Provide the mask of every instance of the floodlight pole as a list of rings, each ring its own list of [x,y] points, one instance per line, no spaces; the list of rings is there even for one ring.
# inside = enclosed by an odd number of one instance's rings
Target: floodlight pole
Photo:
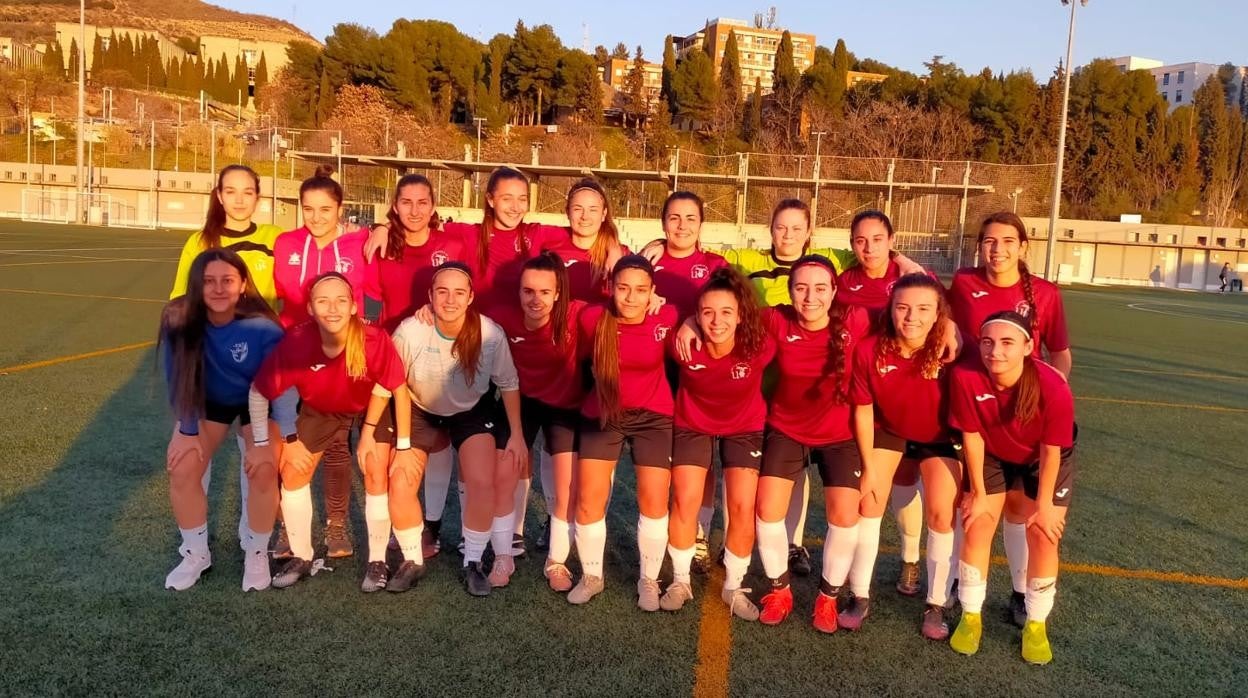
[[[1056,170],[1054,180],[1048,236],[1046,247],[1045,278],[1053,282],[1057,282],[1058,272],[1056,263],[1057,229],[1060,207],[1068,116],[1069,98],[1073,56],[1073,45],[1076,23],[1076,10],[1079,5],[1086,6],[1088,0],[1080,0],[1076,3],[1072,0],[1062,0],[1063,4],[1070,4],[1070,14],[1067,49],[1064,67],[1064,77],[1063,95],[1057,154]]]

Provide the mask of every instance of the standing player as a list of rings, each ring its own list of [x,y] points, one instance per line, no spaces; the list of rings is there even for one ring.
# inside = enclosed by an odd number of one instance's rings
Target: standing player
[[[428,325],[413,317],[404,321],[395,332],[394,344],[402,361],[413,403],[412,430],[419,456],[426,454],[449,433],[450,443],[459,453],[465,492],[463,521],[465,584],[470,595],[487,596],[492,587],[506,586],[515,568],[511,552],[513,529],[513,493],[518,473],[524,469],[527,456],[521,424],[519,382],[507,345],[507,339],[499,326],[475,310],[471,271],[464,263],[452,261],[442,264],[435,273],[429,297],[435,323]],[[492,545],[496,557],[488,577],[481,560],[487,543]],[[494,393],[494,385],[501,391],[505,420]]]
[[[247,407],[247,390],[264,359],[283,337],[275,314],[256,290],[247,267],[238,253],[219,247],[201,252],[189,266],[186,293],[168,304],[162,314],[159,338],[170,399],[177,421],[166,455],[171,505],[182,536],[181,562],[166,578],[165,587],[181,591],[191,588],[211,565],[207,531],[207,494],[201,483],[206,466],[235,422],[247,446],[242,470],[252,495],[245,500],[247,529],[240,541],[245,552],[242,590],[264,590],[270,585],[267,550],[277,508],[276,446],[253,438]],[[284,432],[293,431],[294,405],[284,400],[277,408]],[[261,418],[267,424],[268,412]]]
[[[661,254],[654,263],[656,290],[674,306],[682,319],[693,315],[699,290],[716,270],[727,266],[726,260],[720,255],[704,251],[700,245],[700,232],[704,217],[703,199],[691,192],[679,191],[668,196],[663,207],[661,217],[665,238]]]
[[[762,452],[766,408],[761,391],[764,370],[775,356],[775,342],[767,334],[753,289],[740,273],[726,267],[714,271],[697,296],[697,312],[688,322],[695,322],[704,340],[686,361],[679,361],[679,387],[676,395],[672,477],[674,491],[668,550],[672,560],[674,579],[659,602],[664,610],[679,610],[692,596],[690,572],[704,488],[717,445],[724,471],[727,517],[724,552],[726,576],[721,596],[736,617],[757,621],[759,611],[742,587],[754,544],[753,518]]]
[[[977,240],[981,266],[961,269],[954,276],[948,293],[954,320],[969,344],[978,344],[980,326],[990,314],[1007,310],[1016,312],[1028,319],[1033,340],[1034,358],[1043,358],[1041,348],[1047,351],[1048,362],[1062,374],[1069,377],[1073,362],[1061,295],[1056,285],[1032,275],[1024,259],[1028,249],[1028,234],[1021,219],[1011,212],[1000,212],[988,216],[981,225]],[[1010,618],[1020,628],[1026,623],[1024,599],[1026,588],[1027,552],[1026,515],[1007,502],[1002,535],[1013,584],[1010,606]]]
[[[584,395],[577,352],[579,317],[586,304],[570,297],[569,268],[557,253],[548,250],[525,262],[521,277],[518,305],[496,311],[495,317],[510,341],[512,355],[519,377],[523,431],[527,447],[531,450],[540,431],[544,438],[543,457],[552,463],[547,556],[543,571],[552,591],[565,592],[572,588],[571,574],[566,565],[570,549],[577,432]]]
[[[464,258],[465,248],[462,237],[441,231],[432,184],[424,175],[414,173],[402,176],[396,184],[391,207],[387,214],[388,245],[368,266],[369,276],[366,295],[380,301],[381,308],[379,322],[387,332],[393,333],[402,321],[427,302],[434,272],[443,263]],[[439,554],[441,520],[452,475],[452,457],[448,442],[433,445],[424,473],[425,498],[422,557],[427,560]]]
[[[786,557],[788,542],[784,521],[796,480],[812,455],[823,479],[828,525],[823,554],[823,578],[814,611],[814,627],[827,634],[837,630],[837,597],[848,574],[857,542],[863,457],[850,429],[849,377],[854,349],[868,331],[868,319],[863,309],[834,303],[837,288],[834,264],[821,255],[806,255],[793,264],[789,282],[793,306],[781,305],[764,312],[769,334],[776,341],[779,377],[768,415],[764,457],[757,495],[757,537],[760,556],[772,586],[762,600],[761,623],[780,624],[792,610],[793,600]]]
[[[547,248],[558,253],[567,268],[572,298],[589,303],[601,303],[608,298],[608,280],[614,262],[630,251],[620,243],[618,229],[615,224],[605,190],[596,179],[586,178],[574,183],[568,193],[566,211],[569,224],[561,240],[559,235],[548,232],[548,237],[560,242]]]
[[[607,536],[605,514],[614,469],[625,441],[630,443],[636,472],[639,519],[637,536],[640,558],[637,605],[645,611],[658,611],[660,591],[657,580],[668,540],[668,508],[672,446],[673,395],[665,373],[665,346],[676,319],[676,310],[666,305],[656,314],[647,313],[654,290],[654,270],[644,257],[629,254],[616,263],[612,276],[612,296],[605,305],[588,307],[580,316],[578,345],[581,356],[590,358],[595,385],[583,404],[576,481],[576,512],[575,542],[584,573],[567,598],[573,604],[584,604],[604,589],[603,555]]]
[[[943,613],[951,591],[956,544],[954,513],[961,483],[961,467],[946,421],[948,370],[941,362],[941,339],[945,325],[952,324],[942,284],[927,275],[913,274],[899,278],[892,287],[890,308],[881,318],[878,334],[859,344],[854,357],[851,398],[854,408],[854,432],[864,454],[859,539],[849,577],[853,600],[838,618],[839,627],[856,631],[870,612],[870,587],[879,545],[880,525],[896,470],[907,460],[917,463],[923,477],[929,526],[927,553],[929,586],[922,626],[923,636],[940,641],[949,637]]]
[[[312,506],[310,483],[321,455],[334,443],[346,443],[348,432],[358,423],[381,429],[384,437],[370,456],[366,451],[360,459],[365,466],[366,501],[365,516],[368,527],[370,562],[364,588],[385,586],[384,555],[390,528],[390,507],[384,491],[376,491],[386,480],[368,469],[370,462],[383,469],[390,463],[389,430],[398,430],[394,470],[409,473],[412,457],[406,423],[399,421],[395,427],[380,421],[391,393],[398,403],[407,398],[402,366],[390,340],[381,329],[362,323],[350,283],[338,272],[329,272],[314,279],[307,291],[309,298],[307,310],[314,320],[291,328],[256,376],[252,398],[253,417],[263,413],[266,404],[294,386],[302,402],[297,427],[297,437],[283,448],[280,465],[282,511],[293,555],[273,579],[273,585],[285,589],[311,573],[313,553],[311,534]],[[366,431],[361,438],[361,446],[371,446],[376,440]]]
[[[1022,657],[1032,664],[1046,664],[1053,659],[1045,624],[1054,602],[1059,561],[1058,549],[1073,491],[1075,474],[1073,397],[1063,374],[1035,358],[1031,319],[1009,310],[990,315],[979,328],[980,365],[964,364],[954,369],[950,402],[950,423],[962,432],[970,489],[963,505],[966,533],[960,566],[959,598],[964,612],[949,642],[955,651],[968,655],[977,652],[982,634],[981,608],[985,598],[992,542],[999,517],[1009,501],[1025,516],[1029,554],[1025,598],[1026,619],[1022,639]]]

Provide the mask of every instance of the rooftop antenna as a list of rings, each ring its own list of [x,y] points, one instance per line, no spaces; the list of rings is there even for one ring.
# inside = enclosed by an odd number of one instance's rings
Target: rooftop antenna
[[[764,18],[763,13],[759,12],[755,12],[753,20],[754,28],[759,29],[764,28]]]
[[[777,10],[776,6],[771,6],[768,11],[766,25],[768,29],[774,29],[776,24]]]
[[[582,49],[586,54],[590,53],[590,39],[589,26],[587,22],[582,22]]]

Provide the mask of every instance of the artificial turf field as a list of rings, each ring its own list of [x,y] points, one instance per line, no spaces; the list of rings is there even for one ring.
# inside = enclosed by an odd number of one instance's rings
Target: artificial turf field
[[[1010,583],[1002,564],[993,566],[981,652],[968,659],[917,634],[923,600],[902,598],[892,588],[898,568],[895,528],[886,516],[871,618],[857,634],[820,635],[809,626],[823,530],[821,498],[812,504],[807,539],[816,563],[815,576],[795,580],[796,611],[776,628],[730,620],[714,582],[695,580],[695,601],[677,614],[639,612],[633,602],[637,560],[632,469],[621,468],[609,521],[606,592],[586,607],[573,607],[546,588],[539,559],[521,560],[511,585],[482,600],[468,597],[458,579],[456,504],[448,506],[443,552],[408,594],[361,594],[362,554],[288,590],[241,594],[241,555],[237,546],[237,454],[228,441],[214,468],[210,522],[215,567],[194,589],[180,594],[160,588],[175,560],[177,542],[162,465],[170,424],[151,344],[185,233],[100,229],[0,221],[0,301],[4,307],[0,368],[0,594],[0,695],[110,694],[539,695],[1246,695],[1248,686],[1248,343],[1248,298],[1150,289],[1064,289],[1074,347],[1080,470],[1064,546],[1057,604],[1048,626],[1057,659],[1047,668],[1027,666],[1018,656],[1018,632],[1001,617]],[[363,551],[362,491],[357,483],[352,522],[358,553]],[[531,541],[544,518],[542,498],[535,492],[527,516]]]

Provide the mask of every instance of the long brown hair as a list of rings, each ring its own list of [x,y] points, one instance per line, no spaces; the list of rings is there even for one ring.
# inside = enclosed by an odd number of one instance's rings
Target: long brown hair
[[[246,264],[235,251],[219,247],[202,251],[191,263],[185,294],[170,301],[162,310],[158,340],[158,348],[168,345],[168,360],[167,371],[170,378],[170,403],[178,415],[203,411],[205,390],[203,373],[204,359],[204,344],[208,319],[208,312],[203,293],[205,271],[210,262],[221,261],[233,267],[239,274],[244,286],[243,291],[235,308],[235,318],[264,317],[279,325],[277,316],[252,283]]]
[[[406,243],[406,229],[396,210],[397,205],[403,189],[410,186],[425,186],[429,192],[431,202],[435,209],[431,215],[428,226],[430,232],[436,231],[440,224],[440,218],[436,210],[436,195],[432,184],[426,176],[418,173],[409,173],[399,179],[394,190],[390,207],[387,212],[388,234],[388,241],[385,258],[394,261],[401,261]]]
[[[988,215],[981,224],[976,242],[977,246],[982,245],[988,227],[992,224],[1006,225],[1015,229],[1019,237],[1020,243],[1027,243],[1029,238],[1025,225],[1020,217],[1009,211],[1001,211]],[[1023,292],[1028,308],[1028,312],[1025,316],[1029,328],[1034,331],[1037,318],[1037,311],[1032,283],[1032,276],[1025,261],[1020,258],[1017,263]]]
[[[618,321],[619,312],[612,292],[607,299],[605,311],[598,320],[593,340],[592,369],[600,410],[600,425],[605,427],[607,423],[617,418],[621,412]],[[653,268],[647,259],[639,255],[626,255],[617,262],[613,269],[611,279],[613,284],[624,270],[639,269],[646,273],[653,283]]]
[[[220,200],[223,190],[225,177],[229,174],[235,172],[245,172],[250,176],[253,182],[258,200],[261,193],[260,177],[252,168],[241,164],[231,164],[222,169],[218,175],[216,185],[212,191],[209,201],[209,205],[201,237],[204,249],[211,249],[220,247],[221,237],[225,234],[227,217],[226,210]]]
[[[365,336],[365,324],[359,313],[361,309],[357,307],[355,311],[348,320],[345,348],[345,359],[348,377],[357,380],[365,378],[368,373]],[[353,293],[353,288],[349,280],[341,273],[334,271],[330,271],[315,277],[309,287],[308,296],[310,302],[315,288],[321,283],[330,279],[337,279],[346,285],[349,293]]]
[[[893,319],[892,306],[900,291],[915,288],[931,289],[937,296],[937,318],[928,333],[923,346],[915,355],[923,378],[934,379],[938,377],[942,366],[941,357],[941,346],[943,331],[951,321],[951,312],[942,283],[925,274],[909,274],[896,281],[891,291],[888,305],[879,320],[879,339],[875,348],[876,370],[882,370],[887,363],[887,358],[890,354],[900,355],[900,334]]]
[[[1041,390],[1036,360],[1029,354],[1024,357],[1021,375],[1014,387],[1014,398],[1010,416],[1022,424],[1028,423],[1038,415]],[[990,323],[1000,321],[1013,325],[1023,333],[1027,340],[1033,341],[1028,318],[1014,311],[1005,310],[990,314],[980,326],[980,333],[982,337],[984,327]]]
[[[465,312],[464,324],[452,343],[452,355],[457,361],[469,385],[475,381],[481,357],[482,345],[481,317],[475,306],[470,303]],[[449,261],[438,266],[431,280],[430,293],[436,288],[437,277],[443,273],[452,272],[462,273],[468,280],[470,291],[474,287],[471,269],[465,264],[458,261]]]
[[[850,307],[842,303],[838,302],[834,298],[828,313],[829,319],[827,330],[829,334],[829,351],[823,374],[825,380],[831,378],[834,382],[833,399],[839,404],[845,403],[848,398],[845,376],[846,372],[845,361],[849,340],[845,324]],[[806,254],[792,264],[788,284],[791,297],[796,273],[802,266],[817,266],[825,269],[829,272],[833,291],[837,289],[837,276],[834,265],[827,257],[817,254]],[[817,387],[812,387],[812,399],[819,397]]]
[[[590,278],[594,284],[598,284],[611,273],[606,264],[611,250],[620,244],[618,229],[613,220],[611,208],[605,189],[598,181],[592,178],[583,178],[572,185],[567,196],[567,207],[570,219],[570,208],[573,196],[580,191],[589,190],[598,194],[602,199],[604,215],[597,237],[589,252],[589,258],[593,272]]]
[[[506,180],[514,180],[521,181],[528,185],[530,180],[518,170],[504,166],[496,169],[492,172],[487,182],[486,191],[487,196],[483,198],[482,204],[483,210],[483,219],[479,229],[477,257],[478,268],[484,272],[488,265],[489,243],[495,230],[495,211],[490,201],[500,183]],[[528,241],[521,224],[516,231],[522,257],[528,257]]]
[[[777,217],[786,210],[797,210],[804,214],[807,223],[809,235],[801,250],[803,254],[807,253],[810,249],[814,231],[811,210],[808,204],[797,198],[787,198],[779,201],[773,209],[769,223],[769,232],[774,225]]]
[[[526,270],[549,271],[555,275],[557,297],[552,308],[550,321],[553,341],[557,347],[566,347],[569,339],[570,285],[567,270],[561,257],[553,251],[545,251],[535,257],[528,259],[522,267],[521,276]]]
[[[734,354],[743,359],[750,359],[761,353],[766,337],[766,333],[756,292],[751,282],[733,267],[724,267],[714,271],[699,292],[694,308],[700,309],[702,298],[708,293],[715,291],[727,291],[733,295],[738,305],[739,325],[735,332]]]

